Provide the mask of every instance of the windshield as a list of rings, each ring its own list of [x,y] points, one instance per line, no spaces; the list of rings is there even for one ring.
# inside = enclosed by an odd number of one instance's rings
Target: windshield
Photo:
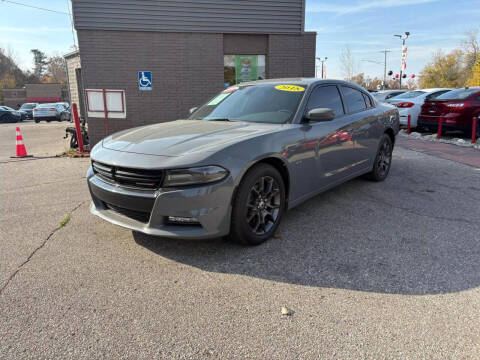
[[[267,84],[265,85],[254,85],[239,87],[232,87],[223,91],[193,113],[189,118],[192,120],[217,120],[240,121],[282,124],[292,119],[305,92],[306,86],[293,85],[287,84]]]
[[[436,99],[465,99],[469,97],[471,95],[479,91],[480,91],[480,89],[476,88],[477,89],[474,88],[470,89],[458,89],[447,92],[437,97]]]
[[[37,106],[35,107],[37,108],[48,108],[55,107],[55,104],[41,104]]]
[[[20,109],[27,109],[27,110],[35,108],[36,104],[23,104]]]
[[[424,91],[410,91],[412,92],[403,93],[399,95],[392,97],[392,99],[405,99],[414,98],[419,96],[425,93]]]

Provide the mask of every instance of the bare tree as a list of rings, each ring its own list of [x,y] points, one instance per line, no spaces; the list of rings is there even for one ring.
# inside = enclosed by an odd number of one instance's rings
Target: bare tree
[[[342,50],[340,57],[340,63],[342,72],[345,79],[346,80],[350,81],[353,77],[356,69],[355,60],[351,50],[349,46],[347,44]]]
[[[464,56],[465,76],[464,82],[466,82],[466,79],[470,78],[476,62],[479,58],[480,54],[479,33],[480,34],[478,29],[472,30],[466,33],[466,39],[462,43],[462,48]]]

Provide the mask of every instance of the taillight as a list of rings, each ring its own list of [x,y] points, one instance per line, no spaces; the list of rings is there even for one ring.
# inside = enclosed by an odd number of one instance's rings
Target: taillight
[[[410,102],[401,102],[396,104],[396,106],[399,108],[410,108],[414,106],[414,103]]]
[[[56,108],[49,108],[50,111],[56,111]]]

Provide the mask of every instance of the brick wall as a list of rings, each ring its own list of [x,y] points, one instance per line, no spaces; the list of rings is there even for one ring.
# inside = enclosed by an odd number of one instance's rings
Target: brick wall
[[[26,94],[26,90],[24,89],[3,89],[2,92],[2,96],[3,100],[1,105],[5,105],[15,109],[17,109],[19,104],[20,105],[21,105],[26,102],[27,95]]]
[[[40,97],[47,98],[62,98],[62,84],[49,84],[41,83],[39,84],[27,84],[25,85],[27,93],[27,98],[36,98]]]
[[[127,119],[110,119],[109,124],[110,133],[134,126],[169,121],[185,117],[191,107],[200,105],[224,87],[224,75],[223,54],[259,54],[267,52],[267,78],[282,77],[314,76],[315,68],[315,34],[293,35],[227,35],[211,33],[173,33],[130,31],[77,30],[81,55],[81,64],[85,88],[97,88],[122,89],[126,91]],[[89,135],[92,146],[105,136],[104,120],[99,118],[88,118]],[[153,91],[139,91],[137,76],[138,71],[152,71]]]
[[[315,69],[316,33],[306,33],[301,35],[269,35],[269,55],[267,59],[268,73],[268,78],[299,77],[315,77]]]
[[[71,56],[66,58],[67,70],[67,74],[69,81],[69,88],[71,103],[75,103],[79,106],[79,100],[78,87],[76,75],[76,69],[81,68],[80,59],[80,55],[76,54],[75,56]]]
[[[109,127],[111,132],[134,126],[169,121],[186,116],[191,107],[200,105],[207,99],[223,88],[223,40],[221,34],[140,32],[79,30],[78,34],[83,75],[85,88],[98,88],[121,89],[126,91],[127,120],[109,120]],[[103,119],[88,118],[90,137],[93,144],[99,141],[104,135]],[[137,72],[142,71],[152,71],[153,91],[140,91],[138,87]]]

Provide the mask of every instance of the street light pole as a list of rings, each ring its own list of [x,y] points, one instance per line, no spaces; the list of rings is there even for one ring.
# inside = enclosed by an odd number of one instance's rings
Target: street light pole
[[[329,57],[326,57],[323,59],[319,57],[315,57],[317,58],[315,59],[320,61],[322,65],[321,64],[322,69],[321,76],[322,80],[324,77],[324,64],[328,58]],[[318,77],[317,72],[318,67],[316,65],[316,77]]]
[[[379,52],[385,53],[384,54],[384,73],[383,90],[387,89],[386,88],[386,84],[387,68],[387,53],[391,51],[387,50],[383,50]]]
[[[399,35],[394,35],[395,37],[399,37],[402,41],[402,57],[403,55],[403,50],[405,46],[406,39],[409,37],[410,33],[411,32],[405,32],[405,36]],[[399,87],[401,90],[402,82],[403,63],[401,63],[400,74],[399,83]]]

